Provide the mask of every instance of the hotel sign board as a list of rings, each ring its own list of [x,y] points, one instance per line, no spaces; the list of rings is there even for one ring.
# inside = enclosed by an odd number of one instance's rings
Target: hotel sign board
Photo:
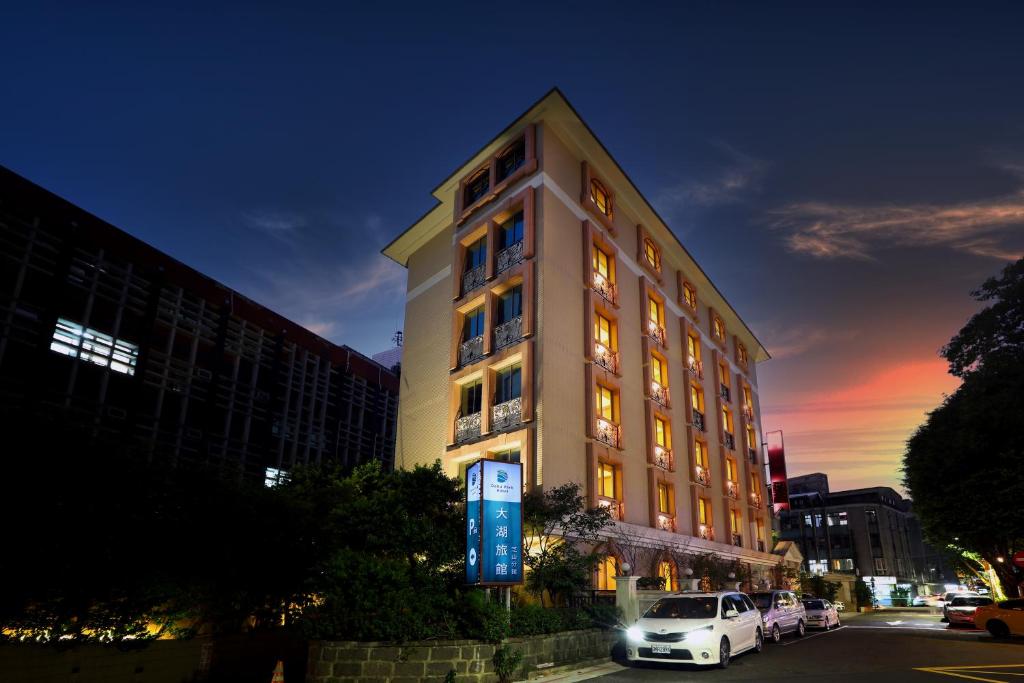
[[[491,586],[518,585],[523,583],[522,546],[522,466],[518,463],[509,463],[483,459],[471,465],[466,469],[466,580],[468,584]]]
[[[775,513],[790,509],[790,505],[788,493],[787,478],[783,437],[782,430],[765,433],[773,507]]]

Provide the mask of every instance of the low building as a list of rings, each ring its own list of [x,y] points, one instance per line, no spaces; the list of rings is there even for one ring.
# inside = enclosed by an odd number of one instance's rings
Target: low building
[[[375,459],[393,468],[399,379],[386,368],[348,347],[334,344],[0,166],[0,418],[9,425],[25,420],[81,425],[92,437],[175,461],[235,468],[251,478],[274,478],[295,464],[334,461],[348,467]]]

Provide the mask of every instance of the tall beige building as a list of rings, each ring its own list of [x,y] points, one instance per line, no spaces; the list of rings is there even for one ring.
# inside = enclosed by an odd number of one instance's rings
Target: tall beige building
[[[761,451],[756,363],[770,356],[559,90],[540,100],[433,190],[437,204],[383,250],[386,255],[409,269],[396,458],[399,467],[440,460],[451,475],[481,456],[522,462],[526,485],[545,489],[568,482],[579,482],[592,504],[607,506],[628,532],[645,535],[654,544],[742,559],[756,569],[778,564],[770,552],[770,527]],[[675,582],[669,562],[634,569],[637,574],[662,573]],[[609,587],[615,567],[609,562],[595,576],[597,587]]]

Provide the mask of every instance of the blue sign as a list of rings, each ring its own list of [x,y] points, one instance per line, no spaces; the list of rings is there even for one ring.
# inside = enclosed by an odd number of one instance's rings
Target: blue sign
[[[466,488],[467,492],[466,509],[466,581],[471,584],[480,583],[480,551],[481,527],[480,522],[482,479],[481,473],[482,467],[481,462],[477,462],[467,468],[466,475]]]

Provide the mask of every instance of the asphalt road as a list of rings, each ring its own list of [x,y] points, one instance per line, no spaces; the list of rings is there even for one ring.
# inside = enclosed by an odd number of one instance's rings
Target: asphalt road
[[[728,669],[649,664],[623,669],[598,678],[602,681],[792,681],[796,680],[893,682],[914,681],[937,683],[970,680],[994,683],[1024,682],[1024,640],[996,641],[986,633],[970,629],[948,628],[937,615],[884,613],[848,616],[842,627],[828,632],[813,631],[801,639],[788,635],[779,645],[767,645],[761,654],[748,653],[734,658]]]

